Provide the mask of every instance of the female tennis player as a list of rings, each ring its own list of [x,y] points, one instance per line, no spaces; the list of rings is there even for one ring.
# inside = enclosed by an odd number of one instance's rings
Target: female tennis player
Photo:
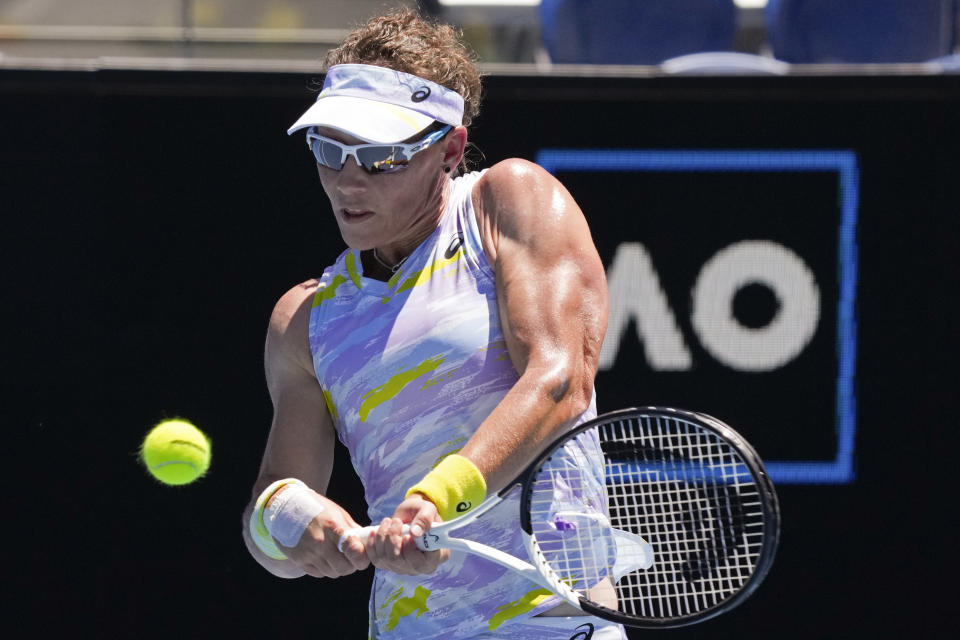
[[[279,300],[270,320],[265,352],[267,381],[275,413],[251,502],[244,514],[244,536],[253,558],[278,577],[337,577],[376,565],[370,604],[371,638],[532,638],[623,639],[623,627],[582,614],[535,584],[484,559],[454,551],[420,552],[403,525],[415,536],[478,505],[488,493],[504,488],[557,433],[596,415],[593,384],[608,308],[604,271],[582,212],[562,185],[542,168],[519,158],[502,161],[484,171],[463,172],[469,125],[478,113],[481,88],[478,72],[452,28],[431,23],[408,10],[377,17],[350,34],[327,58],[326,82],[313,105],[287,131],[304,135],[347,250],[318,278],[294,287]],[[344,531],[367,523],[323,496],[330,476],[335,436],[345,444],[365,489],[369,518],[378,528],[365,539],[348,538],[341,553],[336,544]],[[519,533],[517,498],[507,500],[461,533],[522,558],[525,554]],[[560,452],[604,485],[596,440],[588,432]],[[557,508],[604,509],[605,499],[572,491],[557,497]]]

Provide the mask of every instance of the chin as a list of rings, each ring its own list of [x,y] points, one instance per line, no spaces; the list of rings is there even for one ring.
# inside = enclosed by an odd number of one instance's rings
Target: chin
[[[349,249],[360,251],[368,250],[372,249],[377,245],[369,239],[359,238],[354,234],[350,233],[341,228],[341,237]]]

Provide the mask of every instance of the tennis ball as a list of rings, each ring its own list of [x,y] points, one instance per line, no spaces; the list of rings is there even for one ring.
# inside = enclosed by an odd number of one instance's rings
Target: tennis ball
[[[160,422],[147,435],[141,447],[140,454],[141,459],[148,470],[157,480],[168,485],[182,485],[189,484],[205,474],[209,467],[211,459],[211,447],[209,439],[196,427],[188,421],[181,419],[173,419]]]

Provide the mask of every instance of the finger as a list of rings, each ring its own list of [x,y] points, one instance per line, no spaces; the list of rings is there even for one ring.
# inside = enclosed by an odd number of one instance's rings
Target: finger
[[[343,548],[343,555],[355,570],[362,570],[368,567],[370,563],[364,543],[358,537],[352,536],[345,541]]]
[[[392,518],[389,523],[388,534],[386,538],[386,543],[385,552],[392,558],[399,561],[403,555],[404,542],[411,539],[409,534],[404,534],[403,529],[403,521],[398,518]]]
[[[325,554],[315,560],[315,564],[323,571],[327,571],[330,577],[338,577],[354,573],[358,569],[350,559],[343,553],[335,550],[330,554]]]
[[[421,574],[434,572],[438,566],[449,559],[450,553],[448,549],[442,549],[434,551],[422,551],[414,544],[404,548],[404,559],[416,573]]]
[[[356,529],[347,529],[343,531],[355,531],[349,535],[338,530],[334,530],[334,536],[338,550],[345,553],[347,549],[353,548],[355,551],[359,548],[365,547],[372,534],[360,527]]]
[[[391,540],[393,525],[392,519],[388,518],[384,518],[374,533],[370,538],[367,544],[367,553],[373,563],[378,567],[383,568],[388,568],[383,564],[386,562],[392,562],[397,556],[393,549],[394,545]]]
[[[300,569],[304,571],[305,574],[315,578],[324,578],[329,577],[312,565],[300,565]]]
[[[319,542],[315,537],[311,538],[313,544],[301,545],[286,552],[288,556],[309,575],[316,577],[334,578],[352,573],[367,566],[363,550],[363,545],[354,538],[347,539],[361,548],[358,552],[354,552],[354,561],[338,550],[336,544],[340,538],[330,529],[328,534]]]
[[[436,507],[432,502],[425,501],[423,505],[417,512],[410,522],[410,533],[414,538],[422,536],[424,532],[429,530],[434,522],[439,519],[437,514]]]
[[[397,517],[384,524],[384,531],[385,535],[382,544],[378,545],[380,554],[377,566],[381,567],[402,575],[417,575],[422,572],[411,564],[410,558],[414,558],[414,562],[422,554],[416,546],[414,539],[408,534],[403,533],[404,522]]]
[[[418,574],[432,572],[438,564],[432,556],[439,552],[424,552],[418,549],[406,549],[404,558],[411,569]]]
[[[324,558],[317,557],[310,560],[297,563],[306,574],[316,578],[334,578],[354,572],[350,569],[345,573],[339,568],[334,566]]]

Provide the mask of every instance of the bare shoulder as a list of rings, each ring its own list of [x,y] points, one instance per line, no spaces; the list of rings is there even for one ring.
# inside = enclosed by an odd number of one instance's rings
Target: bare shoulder
[[[583,223],[583,215],[573,198],[562,184],[552,175],[537,164],[518,158],[512,158],[498,163],[490,168],[478,182],[473,194],[474,209],[486,252],[496,262],[502,238],[509,238],[523,243],[540,239],[547,240],[554,233],[563,233]]]
[[[309,316],[309,305],[304,303],[315,293],[319,281],[315,279],[310,279],[294,286],[282,295],[276,304],[271,315],[270,323],[271,331],[285,332],[291,324],[308,321],[300,316]]]
[[[500,162],[489,168],[478,182],[475,194],[482,209],[496,209],[536,200],[549,195],[550,191],[561,185],[552,175],[537,164],[518,158],[512,158]]]
[[[268,369],[280,363],[294,363],[304,368],[312,368],[309,353],[308,331],[312,297],[318,284],[318,279],[310,279],[292,287],[277,302],[271,315],[266,343],[266,362]]]

